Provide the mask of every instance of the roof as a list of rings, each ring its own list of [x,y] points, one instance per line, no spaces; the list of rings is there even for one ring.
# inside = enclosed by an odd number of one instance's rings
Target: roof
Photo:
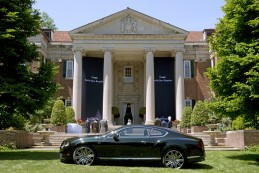
[[[72,40],[68,33],[68,31],[54,31],[54,35],[53,40],[55,42],[72,42]]]
[[[130,16],[132,15],[135,18],[144,21],[148,22],[154,26],[155,25],[160,27],[161,29],[162,27],[167,30],[174,33],[187,35],[188,33],[189,32],[180,28],[170,24],[154,18],[152,17],[132,9],[128,7],[128,8],[100,19],[98,20],[82,26],[73,30],[72,30],[68,33],[70,34],[72,38],[74,34],[82,33],[86,33],[95,29],[95,28],[99,28],[104,25],[108,22],[111,22],[123,17]],[[119,27],[117,26],[111,26],[109,27],[113,27],[109,29],[117,31],[116,30],[116,27]],[[125,20],[129,20],[131,19],[127,19]],[[132,23],[131,21],[131,25],[133,25]],[[141,30],[137,31],[140,32],[140,31]],[[143,30],[142,28],[141,31]]]
[[[185,41],[188,42],[202,42],[203,40],[203,32],[201,31],[193,31],[189,32],[189,33]]]
[[[54,31],[54,37],[53,41],[56,42],[72,42],[72,40],[68,32],[69,31]],[[185,41],[188,42],[202,42],[203,40],[203,32],[201,31],[190,31]]]

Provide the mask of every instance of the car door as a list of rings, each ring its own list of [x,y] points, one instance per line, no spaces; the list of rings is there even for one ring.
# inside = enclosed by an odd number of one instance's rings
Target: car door
[[[99,149],[101,157],[108,157],[129,158],[141,158],[150,157],[151,146],[149,142],[149,133],[150,129],[149,128],[139,127],[133,127],[129,126],[122,129],[117,132],[118,136],[116,140],[113,137],[113,135],[108,136],[102,143],[101,145],[101,149]]]

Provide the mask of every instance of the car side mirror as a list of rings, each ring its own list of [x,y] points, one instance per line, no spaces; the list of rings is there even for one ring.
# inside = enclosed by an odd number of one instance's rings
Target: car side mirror
[[[114,133],[113,135],[113,139],[116,141],[119,141],[119,134],[118,133]]]

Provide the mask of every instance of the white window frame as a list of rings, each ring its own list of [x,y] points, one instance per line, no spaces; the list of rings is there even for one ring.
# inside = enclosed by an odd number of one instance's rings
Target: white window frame
[[[185,107],[188,106],[190,106],[192,109],[192,100],[190,99],[186,99],[185,102]]]
[[[66,60],[66,78],[71,79],[73,78],[73,69],[74,71],[73,66],[73,61],[72,60],[68,60],[67,62]]]
[[[67,100],[66,98],[65,103],[65,107],[70,106],[72,106],[72,100]]]
[[[133,81],[133,67],[131,66],[125,66],[124,69],[124,83],[132,83]]]
[[[189,60],[184,60],[184,78],[191,78],[191,71],[192,73],[191,65],[191,61]]]

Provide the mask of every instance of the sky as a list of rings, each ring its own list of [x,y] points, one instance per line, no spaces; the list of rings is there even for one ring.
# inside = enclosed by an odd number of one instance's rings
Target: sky
[[[225,2],[224,0],[37,0],[33,7],[41,12],[45,12],[53,19],[55,24],[59,31],[69,31],[95,21],[123,10],[128,7],[132,9],[162,21],[178,27],[188,31],[202,31],[205,29],[215,28],[215,24],[219,22],[219,18],[222,18],[224,14],[221,9]]]

